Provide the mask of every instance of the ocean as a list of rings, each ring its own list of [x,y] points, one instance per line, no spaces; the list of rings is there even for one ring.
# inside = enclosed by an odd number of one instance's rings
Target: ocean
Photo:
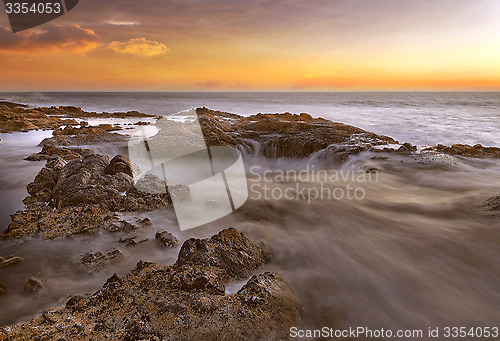
[[[234,213],[202,228],[180,231],[171,208],[142,214],[153,221],[156,228],[169,230],[182,242],[191,237],[207,237],[229,226],[234,226],[255,241],[265,241],[273,249],[273,258],[264,270],[282,273],[303,302],[305,328],[365,326],[374,329],[420,329],[426,332],[428,328],[494,326],[500,321],[500,232],[500,220],[485,213],[481,205],[489,197],[500,194],[500,161],[496,159],[472,159],[439,155],[419,158],[407,155],[366,152],[350,157],[344,165],[329,163],[329,151],[323,151],[302,159],[267,159],[257,155],[246,155],[246,168],[269,170],[275,175],[284,170],[311,170],[315,164],[336,172],[352,170],[377,169],[379,175],[376,180],[352,184],[363,190],[363,199],[265,197],[264,184],[272,189],[269,193],[284,193],[288,190],[299,191],[302,185],[308,190],[326,188],[332,193],[347,186],[346,182],[313,177],[308,180],[270,176],[267,180],[255,174],[249,173],[249,186],[255,186],[247,203]],[[195,107],[203,107],[245,115],[281,112],[306,113],[355,126],[420,146],[460,143],[500,147],[500,93],[18,93],[1,93],[1,99],[38,106],[77,105],[88,111],[104,112],[136,110],[152,114],[167,115]],[[120,247],[115,236],[103,232],[47,242],[34,238],[23,243],[3,242],[0,246],[0,256],[20,255],[26,259],[20,266],[10,269],[9,278],[1,278],[11,287],[20,287],[13,294],[0,298],[0,324],[26,321],[49,307],[64,303],[71,294],[97,291],[112,273],[127,274],[139,259],[168,264],[175,262],[178,250],[160,250],[146,245],[124,250],[125,261],[91,277],[74,265],[80,255],[91,249],[95,252]],[[0,134],[0,195],[2,207],[0,211],[0,231],[7,227],[10,214],[23,207],[21,200],[27,195],[25,187],[32,180],[44,163],[23,161],[24,157],[40,149],[37,145],[51,131]],[[24,295],[21,284],[29,276],[40,276],[51,289],[35,297]],[[243,283],[233,283],[226,288],[228,293],[237,291]],[[103,149],[112,156],[112,150]]]
[[[45,93],[0,93],[0,98],[7,100],[40,106],[76,105],[87,111],[106,112],[135,110],[156,115],[168,115],[195,107],[204,107],[244,115],[250,115],[260,113],[279,113],[284,112],[299,113],[306,112],[315,117],[319,117],[356,126],[378,134],[388,135],[402,142],[408,142],[418,145],[428,145],[462,143],[473,145],[479,143],[485,146],[500,146],[500,93],[466,92],[251,92],[225,92],[182,93],[178,92],[157,93]]]

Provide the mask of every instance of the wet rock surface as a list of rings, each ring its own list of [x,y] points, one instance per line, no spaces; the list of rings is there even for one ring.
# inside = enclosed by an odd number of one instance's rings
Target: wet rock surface
[[[253,272],[269,260],[269,252],[259,247],[238,231],[231,227],[208,239],[191,239],[182,246],[178,261],[170,267],[142,261],[126,276],[113,275],[107,280],[102,289],[91,295],[71,297],[64,306],[49,309],[29,322],[3,328],[0,337],[12,340],[32,339],[117,340],[241,340],[258,339],[277,340],[288,339],[289,327],[300,325],[300,305],[289,286],[280,275],[268,272],[252,276],[237,293],[226,294],[224,285],[230,281]],[[195,245],[206,246],[209,251],[198,249]]]
[[[483,158],[489,157],[494,158],[500,158],[500,148],[494,147],[485,147],[479,144],[473,146],[462,144],[455,144],[451,146],[446,146],[439,144],[439,145],[426,149],[429,150],[436,151],[452,155],[460,156],[464,157]]]
[[[26,106],[18,104],[6,102],[2,102],[0,106],[0,133],[5,133],[17,131],[25,131],[41,129],[54,129],[64,125],[78,125],[79,123],[72,119],[62,119],[59,117],[47,116],[47,113],[41,108],[35,108],[31,109]]]
[[[245,145],[252,153],[256,147],[247,141],[254,141],[259,143],[260,153],[267,157],[304,157],[312,154],[333,144],[349,143],[353,137],[358,137],[368,141],[373,145],[381,145],[391,143],[398,143],[393,139],[386,136],[377,135],[355,127],[319,118],[313,118],[308,114],[295,115],[290,113],[278,114],[259,114],[246,117],[215,111],[205,108],[198,108],[197,113],[201,123],[203,132],[208,145]]]
[[[103,252],[100,251],[93,253],[91,251],[83,255],[81,259],[80,258],[80,263],[86,268],[92,271],[98,272],[104,269],[110,264],[118,262],[123,259],[123,253],[117,249],[107,251]]]
[[[27,189],[30,195],[23,201],[28,209],[12,214],[12,222],[2,236],[2,238],[17,237],[39,234],[44,238],[50,239],[60,236],[65,236],[76,233],[87,232],[100,228],[104,229],[123,228],[124,223],[111,216],[112,212],[148,211],[164,207],[171,202],[169,193],[150,194],[139,191],[133,183],[132,175],[134,171],[130,162],[125,156],[117,155],[112,159],[106,156],[97,154],[85,154],[80,158],[74,159],[68,162],[59,156],[52,157],[39,172],[32,183],[28,184]]]
[[[73,127],[66,127],[63,129],[56,129],[53,133],[53,137],[45,139],[40,143],[41,146],[45,146],[49,145],[54,146],[66,146],[89,145],[101,143],[107,143],[112,142],[117,143],[122,142],[126,142],[129,138],[125,135],[113,132],[122,129],[119,127],[108,124],[104,124],[96,126],[82,126],[77,128]]]
[[[2,269],[14,266],[20,263],[24,260],[22,257],[14,256],[3,259],[5,258],[1,257],[0,258],[0,269]]]
[[[25,282],[24,287],[24,291],[28,293],[37,293],[41,291],[44,287],[42,280],[36,277],[31,277]]]
[[[175,247],[178,245],[178,241],[176,237],[167,231],[158,231],[155,235],[155,239],[159,241],[162,245],[169,247]]]
[[[26,105],[2,101],[0,104],[0,133],[5,133],[17,131],[26,131],[42,129],[56,129],[62,126],[76,126],[80,124],[74,118],[106,117],[111,118],[131,118],[135,117],[146,118],[153,118],[157,116],[149,115],[135,111],[110,113],[85,112],[81,108],[69,106],[51,107],[47,107],[31,108]]]

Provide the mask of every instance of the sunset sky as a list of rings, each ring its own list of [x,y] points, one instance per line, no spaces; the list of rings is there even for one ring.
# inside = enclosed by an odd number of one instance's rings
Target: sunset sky
[[[137,0],[82,0],[69,14],[34,29],[13,34],[2,3],[0,15],[0,91],[255,91],[418,90],[500,90],[500,1],[496,0],[265,0]]]

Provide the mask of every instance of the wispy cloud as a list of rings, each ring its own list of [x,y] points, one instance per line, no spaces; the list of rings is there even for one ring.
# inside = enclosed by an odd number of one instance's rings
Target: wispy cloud
[[[73,53],[83,53],[91,50],[97,47],[100,43],[100,37],[92,30],[83,28],[77,25],[66,26],[58,25],[52,25],[36,31],[32,30],[13,34],[9,28],[4,27],[0,27],[0,52],[15,54],[32,54]]]

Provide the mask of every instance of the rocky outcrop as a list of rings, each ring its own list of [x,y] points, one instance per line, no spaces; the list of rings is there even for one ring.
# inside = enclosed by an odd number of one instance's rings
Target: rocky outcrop
[[[155,239],[159,241],[162,245],[169,247],[175,247],[178,245],[178,241],[176,237],[167,231],[161,231],[163,232],[158,231],[155,235]]]
[[[259,145],[260,153],[267,157],[304,157],[335,144],[348,144],[354,146],[359,146],[358,152],[367,149],[375,145],[382,145],[390,143],[398,143],[393,139],[386,136],[377,135],[349,125],[334,122],[320,118],[313,118],[307,114],[294,115],[290,113],[278,114],[259,114],[247,117],[224,113],[203,108],[198,108],[197,112],[206,141],[208,145],[242,145],[247,147],[250,153],[255,152],[255,146],[250,141],[256,141]]]
[[[29,161],[45,161],[50,159],[56,156],[60,156],[63,160],[68,161],[79,158],[82,158],[83,156],[91,154],[91,152],[89,149],[73,147],[58,147],[53,145],[47,144],[49,145],[44,145],[41,151],[33,154],[23,159]]]
[[[121,130],[121,128],[117,126],[113,126],[109,124],[104,124],[96,126],[81,126],[77,128],[73,127],[66,127],[63,129],[56,129],[53,133],[53,137],[44,139],[40,144],[42,146],[69,146],[88,145],[100,143],[119,142],[126,142],[128,138],[122,134],[114,133],[113,131]]]
[[[463,144],[455,144],[449,147],[440,144],[434,147],[428,148],[426,150],[441,152],[446,154],[466,157],[483,158],[491,157],[492,158],[500,158],[500,148],[492,147],[485,147],[480,144],[472,146]]]
[[[3,103],[0,107],[0,133],[5,133],[17,131],[25,131],[41,129],[54,129],[64,125],[78,125],[79,123],[72,119],[61,119],[60,117],[48,116],[43,109],[39,108],[30,109],[25,106],[7,102],[1,102]]]
[[[267,272],[254,276],[236,293],[226,294],[224,284],[256,270],[269,259],[269,253],[253,243],[244,235],[234,229],[227,229],[209,239],[191,239],[182,246],[178,261],[170,267],[142,261],[126,276],[122,277],[115,274],[107,280],[102,289],[91,295],[73,297],[63,306],[47,310],[40,316],[29,322],[3,328],[3,335],[10,340],[33,339],[44,338],[48,339],[99,340],[105,339],[124,340],[253,340],[257,339],[276,340],[288,339],[289,327],[300,325],[299,303],[289,286],[280,275]]]
[[[170,194],[165,189],[167,185],[163,183],[164,193],[144,193],[137,189],[133,182],[134,168],[125,156],[117,155],[112,159],[104,155],[92,154],[87,154],[68,162],[58,156],[51,158],[39,172],[32,183],[28,184],[27,189],[30,195],[23,201],[28,209],[12,214],[12,222],[2,236],[2,238],[22,237],[37,234],[46,239],[102,229],[120,229],[126,224],[118,219],[112,212],[149,211],[163,207],[171,202]],[[175,195],[189,195],[189,189],[186,188]]]

